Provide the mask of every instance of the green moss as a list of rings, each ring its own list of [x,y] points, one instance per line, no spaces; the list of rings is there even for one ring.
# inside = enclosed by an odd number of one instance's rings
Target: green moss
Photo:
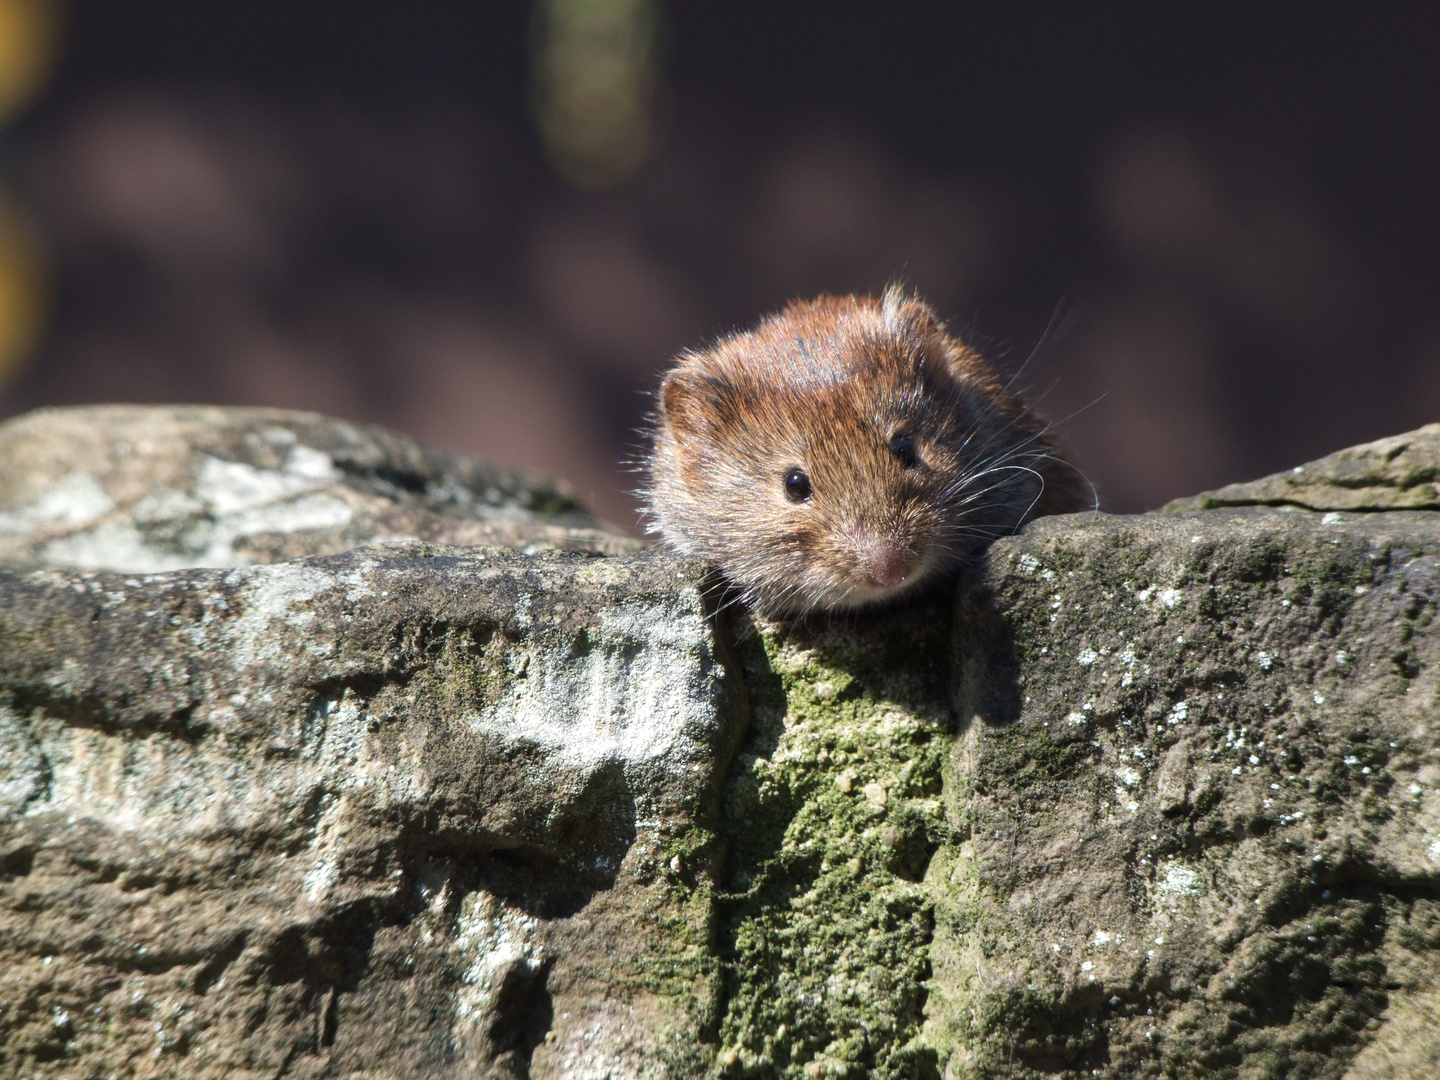
[[[947,700],[948,609],[940,604],[867,621],[856,627],[762,627],[742,639],[736,651],[745,670],[756,718],[724,794],[722,827],[730,842],[720,903],[720,951],[726,965],[725,1010],[720,1029],[722,1073],[739,1077],[926,1077],[938,1075],[936,1055],[920,1038],[934,920],[933,902],[921,879],[946,830],[939,790],[952,727]]]

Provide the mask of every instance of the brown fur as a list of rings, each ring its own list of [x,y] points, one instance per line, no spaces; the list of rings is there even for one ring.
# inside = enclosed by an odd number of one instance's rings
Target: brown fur
[[[707,349],[683,354],[664,380],[648,469],[648,527],[674,550],[710,559],[763,612],[792,616],[812,609],[843,610],[887,602],[947,576],[994,537],[1014,531],[1033,516],[1084,509],[1092,505],[1084,482],[1042,425],[1005,387],[981,357],[947,332],[927,305],[893,287],[882,297],[827,297],[791,304],[750,331],[725,337]],[[812,489],[799,503],[786,495],[786,475],[803,469]]]

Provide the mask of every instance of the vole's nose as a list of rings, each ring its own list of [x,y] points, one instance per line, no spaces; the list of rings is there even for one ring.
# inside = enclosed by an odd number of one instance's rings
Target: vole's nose
[[[872,584],[884,587],[893,587],[903,582],[912,570],[910,555],[901,544],[894,540],[861,533],[854,538],[860,557],[861,568]]]

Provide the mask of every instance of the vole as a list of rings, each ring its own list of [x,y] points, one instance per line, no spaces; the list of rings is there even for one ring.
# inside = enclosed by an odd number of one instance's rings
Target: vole
[[[1087,485],[1043,424],[1011,393],[984,359],[948,331],[925,302],[892,285],[881,297],[833,296],[793,302],[754,327],[679,356],[660,387],[647,466],[646,527],[670,549],[712,561],[754,609],[771,616],[798,616],[813,611],[840,612],[887,604],[942,581],[996,537],[1013,532],[1032,517],[1091,508]]]

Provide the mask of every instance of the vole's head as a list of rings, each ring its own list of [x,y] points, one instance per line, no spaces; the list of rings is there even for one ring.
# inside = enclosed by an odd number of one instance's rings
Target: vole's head
[[[673,549],[708,558],[761,610],[774,614],[850,609],[891,601],[948,572],[983,543],[1016,527],[1035,503],[1042,486],[1028,458],[1052,448],[980,358],[947,334],[927,306],[893,288],[881,299],[848,297],[793,304],[747,333],[727,337],[706,351],[685,354],[663,382],[647,492],[651,525]]]

